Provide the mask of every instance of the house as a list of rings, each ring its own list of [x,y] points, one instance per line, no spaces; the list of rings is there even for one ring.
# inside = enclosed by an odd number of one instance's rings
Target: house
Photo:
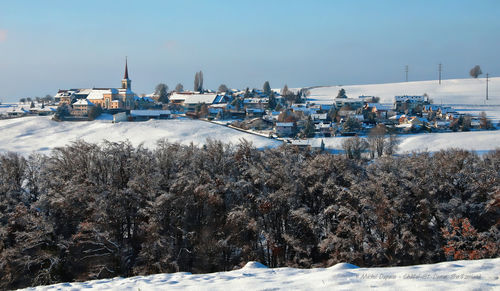
[[[332,133],[332,128],[331,123],[318,123],[320,124],[315,124],[315,128],[316,132],[318,132],[322,134],[326,137],[330,137]]]
[[[246,113],[248,117],[260,117],[264,116],[265,112],[265,110],[261,108],[246,108]]]
[[[344,107],[348,107],[352,110],[355,110],[359,108],[362,108],[364,104],[364,102],[362,99],[348,98],[335,98],[335,103],[336,107],[340,108]]]
[[[314,123],[321,123],[326,122],[326,121],[328,118],[328,114],[326,113],[314,113],[310,115]]]
[[[410,113],[421,112],[423,109],[424,105],[429,104],[426,96],[412,96],[404,95],[402,96],[395,96],[395,110],[398,112],[406,112]]]
[[[339,109],[338,113],[337,113],[339,117],[345,120],[349,117],[355,115],[356,115],[356,111],[352,110],[346,110],[346,107],[345,107],[340,110]]]
[[[96,106],[90,100],[86,99],[79,99],[79,100],[72,104],[73,108],[72,113],[74,115],[80,116],[84,116],[88,115],[88,113],[91,107]]]
[[[373,114],[377,117],[375,118],[380,118],[387,119],[389,116],[389,112],[393,111],[391,106],[378,103],[366,103],[363,109]]]
[[[293,135],[295,126],[293,122],[277,122],[275,126],[275,131],[276,135],[280,137],[289,136]]]
[[[291,145],[296,147],[300,149],[310,150],[312,146],[312,141],[308,139],[302,140],[296,139],[292,139],[294,140],[287,140],[287,143],[291,144]]]
[[[171,111],[169,110],[131,110],[130,113],[130,117],[135,121],[144,121],[152,119],[167,119],[171,118]]]
[[[291,107],[291,109],[295,112],[303,112],[304,115],[309,115],[317,113],[319,111],[319,107],[317,108],[313,107],[309,107],[308,104],[293,104]]]
[[[399,114],[397,115],[392,116],[388,119],[394,124],[401,124],[406,123],[406,119],[407,119],[405,114]]]
[[[104,109],[133,109],[135,106],[135,102],[136,94],[131,89],[131,81],[128,74],[128,61],[126,60],[124,77],[121,82],[121,88],[103,88],[81,89],[59,90],[55,97],[59,100],[60,105],[64,104],[73,105],[75,100],[87,100],[95,106],[99,106]],[[76,114],[81,114],[81,108],[85,105],[81,102],[77,105],[80,108],[75,111]]]
[[[254,108],[263,109],[267,107],[268,106],[269,98],[244,98],[243,100],[243,104],[245,108]]]
[[[380,97],[374,96],[368,96],[362,95],[358,97],[363,100],[364,103],[378,103],[378,102],[380,99]]]
[[[118,98],[118,90],[114,88],[93,88],[90,92],[86,99],[98,106],[105,109],[117,109],[123,106]]]
[[[25,110],[22,106],[21,108],[17,107],[13,107],[12,110],[7,111],[7,115],[10,117],[17,117],[24,116],[28,114],[29,114],[29,110]]]
[[[54,100],[60,104],[66,104],[70,105],[76,97],[74,93],[75,93],[75,91],[69,90],[58,90],[57,94],[54,96]]]
[[[277,120],[281,112],[279,111],[269,111],[271,110],[266,111],[266,113],[267,114],[262,117],[263,119],[268,121],[273,122]]]
[[[38,107],[34,108],[30,108],[30,113],[39,115],[40,116],[45,116],[53,114],[56,112],[56,109],[52,107],[46,106],[42,108]]]
[[[188,112],[192,112],[196,111],[196,107],[202,104],[210,105],[215,103],[218,95],[214,93],[205,93],[205,94],[197,92],[176,92],[171,95],[169,99],[171,103],[179,105],[183,107]]]

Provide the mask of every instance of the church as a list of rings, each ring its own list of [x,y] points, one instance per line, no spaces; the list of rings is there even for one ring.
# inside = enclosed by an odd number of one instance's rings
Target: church
[[[79,89],[59,90],[55,97],[59,102],[60,105],[65,104],[72,105],[76,104],[78,108],[77,115],[86,115],[89,106],[99,106],[104,109],[123,109],[127,110],[134,109],[136,100],[139,99],[135,93],[131,89],[131,80],[129,79],[128,68],[128,60],[126,59],[124,76],[121,82],[121,88],[103,88]],[[85,102],[77,102],[81,100],[85,100]]]

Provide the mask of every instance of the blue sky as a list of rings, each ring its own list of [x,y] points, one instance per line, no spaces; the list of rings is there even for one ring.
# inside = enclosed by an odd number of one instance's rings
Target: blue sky
[[[500,45],[500,1],[332,1],[255,0],[251,1],[92,1],[19,1],[0,2],[0,101],[13,101],[20,97],[54,95],[59,88],[118,87],[123,74],[124,60],[127,55],[133,90],[138,94],[152,92],[156,83],[165,82],[171,89],[180,81],[187,89],[192,89],[195,71],[203,70],[205,87],[215,89],[222,83],[234,88],[259,87],[268,79],[274,88],[280,88],[286,83],[291,87],[323,85],[380,83],[404,81],[404,68],[408,63],[410,80],[437,79],[437,65],[443,62],[443,78],[467,78],[469,69],[477,64],[495,77],[500,71],[498,52]]]

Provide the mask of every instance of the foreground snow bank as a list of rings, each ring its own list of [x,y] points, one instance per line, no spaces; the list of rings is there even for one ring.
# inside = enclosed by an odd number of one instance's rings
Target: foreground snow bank
[[[164,138],[171,142],[178,142],[186,145],[192,142],[198,146],[206,143],[207,138],[238,144],[242,138],[250,141],[258,148],[272,147],[279,146],[281,142],[263,137],[239,131],[211,123],[198,120],[151,120],[143,122],[124,122],[114,124],[108,121],[62,122],[55,122],[49,117],[36,116],[4,120],[0,120],[0,152],[12,151],[28,155],[32,152],[42,152],[47,153],[54,148],[64,146],[79,139],[94,143],[99,143],[105,140],[116,142],[128,140],[135,146],[142,144],[150,148],[154,147],[158,140]]]
[[[257,262],[250,262],[240,270],[216,273],[195,275],[188,273],[163,274],[125,278],[117,278],[91,281],[79,283],[65,283],[34,288],[29,290],[75,290],[84,289],[107,290],[249,290],[354,290],[378,288],[385,290],[423,290],[427,289],[452,290],[500,290],[500,258],[471,261],[459,261],[403,267],[373,268],[362,268],[346,263],[338,264],[329,268],[305,269],[284,268],[270,269]]]

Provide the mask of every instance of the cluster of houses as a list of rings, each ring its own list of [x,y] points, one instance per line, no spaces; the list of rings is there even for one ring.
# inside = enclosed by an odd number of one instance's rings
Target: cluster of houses
[[[138,108],[151,108],[155,106],[155,102],[151,97],[145,96],[140,97],[131,90],[131,81],[129,78],[127,60],[125,66],[125,71],[120,88],[91,88],[75,89],[59,90],[54,98],[59,104],[59,106],[65,106],[69,107],[70,115],[83,117],[88,115],[91,110],[98,107],[109,112],[114,113],[129,111]]]
[[[0,106],[1,107],[6,110],[0,110],[0,118],[10,118],[28,116],[42,116],[51,115],[56,112],[56,106],[39,106],[33,107],[29,105],[28,106],[18,105],[14,105],[8,104],[10,105]]]
[[[332,97],[328,104],[315,104],[308,101],[302,93],[283,92],[283,94],[272,90],[228,90],[224,92],[205,91],[201,92],[187,91],[168,93],[168,102],[159,102],[160,97],[154,94],[139,97],[132,91],[126,62],[124,75],[121,88],[100,88],[59,90],[55,97],[60,106],[70,107],[70,114],[74,116],[87,116],[93,108],[97,107],[113,115],[113,122],[128,121],[140,121],[152,119],[165,119],[183,116],[212,120],[248,130],[258,130],[271,136],[282,137],[308,136],[317,135],[321,136],[352,135],[367,133],[371,128],[381,124],[393,132],[417,132],[421,130],[448,130],[456,120],[465,117],[450,107],[431,104],[426,96],[395,96],[393,104],[382,104],[378,102],[381,98],[374,96],[359,96],[359,98],[350,98],[340,93],[336,98]],[[470,127],[479,126],[479,119],[470,117]]]
[[[373,96],[359,96],[359,98],[332,98],[333,102],[327,105],[323,104],[319,105],[310,103],[302,104],[295,104],[286,109],[299,116],[299,120],[280,120],[281,112],[269,112],[263,118],[267,120],[274,120],[273,133],[279,137],[292,137],[303,131],[309,123],[313,122],[315,135],[329,137],[327,136],[367,134],[373,128],[382,123],[388,131],[396,133],[404,133],[424,131],[448,131],[459,119],[467,117],[448,106],[436,105],[430,103],[427,96],[395,96],[393,104],[382,104],[377,102],[380,98]],[[469,116],[470,128],[480,128],[480,121],[478,117]]]

